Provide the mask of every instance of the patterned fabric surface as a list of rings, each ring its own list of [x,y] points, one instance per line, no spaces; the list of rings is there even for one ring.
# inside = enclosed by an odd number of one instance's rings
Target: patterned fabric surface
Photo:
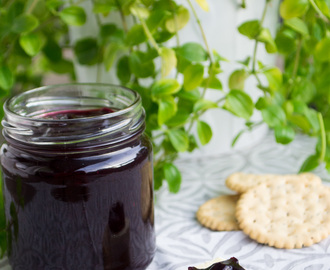
[[[195,219],[195,213],[200,205],[207,200],[218,195],[232,193],[224,184],[227,175],[238,171],[254,173],[296,173],[304,160],[313,150],[315,146],[315,141],[308,138],[300,136],[291,144],[284,146],[275,143],[272,135],[270,134],[254,147],[242,150],[234,150],[227,154],[206,158],[180,160],[177,164],[183,174],[182,188],[178,194],[169,194],[165,188],[156,194],[156,207],[155,211],[156,217],[157,250],[154,260],[147,270],[187,270],[188,266],[195,265],[218,258],[226,259],[235,256],[247,270],[330,270],[330,237],[317,244],[307,248],[287,250],[274,248],[258,244],[239,231],[231,232],[214,232],[202,227]],[[330,177],[322,167],[315,172],[323,179],[325,184],[330,185]],[[0,264],[0,270],[10,270],[5,258]]]
[[[268,134],[258,145],[251,148],[205,159],[181,160],[178,165],[183,174],[182,188],[178,194],[169,194],[165,189],[158,193],[156,199],[156,216],[157,252],[153,262],[147,270],[187,270],[188,266],[196,265],[200,263],[218,258],[226,259],[234,256],[239,259],[242,266],[249,270],[263,270],[267,269],[282,270],[330,270],[330,237],[317,244],[307,248],[286,250],[282,249],[277,249],[264,245],[257,244],[243,233],[239,231],[231,232],[214,232],[202,227],[195,219],[195,214],[199,206],[207,200],[218,195],[232,193],[224,184],[227,175],[237,171],[253,173],[296,173],[306,157],[312,153],[315,146],[315,141],[309,138],[300,136],[292,143],[286,146],[275,144],[272,134]],[[321,168],[314,172],[323,178],[325,184],[330,185],[330,179],[325,170]]]

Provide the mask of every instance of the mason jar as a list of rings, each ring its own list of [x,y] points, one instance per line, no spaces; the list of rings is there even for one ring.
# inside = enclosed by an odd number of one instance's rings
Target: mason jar
[[[1,159],[7,228],[9,261],[14,270],[53,270],[57,269],[66,270],[139,270],[146,269],[154,256],[155,248],[153,191],[152,146],[145,133],[145,115],[140,96],[132,90],[118,86],[102,84],[67,84],[42,87],[24,92],[8,100],[4,105],[3,134],[6,141],[1,150]]]

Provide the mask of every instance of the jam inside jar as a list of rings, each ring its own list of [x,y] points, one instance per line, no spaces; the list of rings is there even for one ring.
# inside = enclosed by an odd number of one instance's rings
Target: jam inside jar
[[[5,103],[4,108],[3,133],[6,141],[1,150],[1,160],[6,217],[9,227],[8,258],[13,269],[30,270],[60,269],[65,270],[145,270],[152,260],[155,250],[152,156],[152,147],[148,138],[144,135],[145,123],[145,116],[140,96],[133,91],[119,86],[98,84],[71,84],[44,87],[28,91],[12,98]]]

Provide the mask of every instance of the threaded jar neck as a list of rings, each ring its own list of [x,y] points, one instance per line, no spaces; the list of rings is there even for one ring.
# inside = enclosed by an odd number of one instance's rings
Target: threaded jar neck
[[[77,83],[73,84],[54,85],[42,87],[24,92],[7,100],[4,105],[3,133],[7,141],[24,148],[41,150],[54,149],[59,150],[68,149],[76,151],[82,151],[92,147],[112,146],[123,142],[141,134],[145,127],[145,115],[139,94],[127,88],[105,84],[87,84]]]

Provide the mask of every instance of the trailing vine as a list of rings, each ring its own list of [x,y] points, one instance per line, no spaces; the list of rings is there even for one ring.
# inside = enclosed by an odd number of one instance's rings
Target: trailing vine
[[[259,18],[242,23],[237,31],[255,44],[250,57],[240,60],[241,66],[230,74],[225,88],[219,78],[224,54],[211,49],[201,21],[191,1],[187,0],[187,7],[172,0],[66,0],[0,0],[0,96],[3,101],[10,95],[42,85],[46,76],[51,73],[66,74],[73,81],[77,80],[73,62],[86,66],[97,66],[97,81],[101,80],[102,71],[114,72],[120,84],[140,92],[147,115],[146,122],[146,132],[152,138],[154,146],[154,187],[158,190],[165,182],[171,192],[178,192],[182,181],[180,172],[174,163],[181,152],[190,152],[210,142],[212,138],[212,127],[200,118],[204,113],[212,109],[226,110],[246,121],[245,127],[233,140],[234,145],[242,134],[262,124],[266,124],[273,130],[276,141],[283,144],[290,143],[298,132],[319,138],[314,151],[302,165],[300,171],[313,170],[322,164],[330,173],[330,113],[329,109],[330,93],[330,21],[329,0],[283,0],[278,13],[282,20],[274,36],[263,24],[269,6],[275,0],[264,0],[264,9]],[[97,22],[98,36],[83,38],[71,43],[69,33],[70,28],[83,27],[92,13]],[[193,42],[181,43],[180,32],[190,22],[197,23],[202,43]],[[283,59],[283,67],[268,66],[258,59],[258,49],[262,44],[266,51]],[[0,200],[0,248],[3,254],[6,249],[6,224],[3,201]],[[248,77],[253,77],[261,94],[257,102],[253,101],[245,84]],[[217,100],[206,99],[206,91],[221,91],[223,95]],[[209,8],[207,0],[195,0],[206,13]],[[119,15],[120,20],[114,24],[105,21],[115,13]],[[259,111],[263,120],[256,122],[250,119],[255,111]],[[243,8],[253,8],[247,0],[237,3]],[[81,6],[86,3],[92,4],[92,10],[86,10]],[[66,50],[73,52],[73,57],[67,56]],[[175,41],[173,46],[169,46],[171,38]]]

